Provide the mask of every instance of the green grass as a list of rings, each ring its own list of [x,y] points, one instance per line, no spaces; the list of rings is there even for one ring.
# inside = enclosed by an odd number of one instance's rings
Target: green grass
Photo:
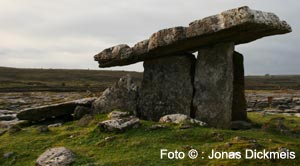
[[[267,123],[273,123],[276,118],[284,117],[284,123],[292,132],[299,133],[300,118],[277,115],[268,115],[263,117],[258,113],[250,113],[249,118],[256,124],[257,128],[242,131],[224,130],[209,128],[197,127],[189,129],[180,129],[175,125],[168,125],[166,129],[149,130],[150,126],[157,123],[142,120],[140,128],[132,129],[122,133],[112,133],[100,132],[97,128],[97,123],[102,120],[106,119],[106,115],[99,115],[86,127],[78,127],[77,121],[65,123],[62,127],[50,128],[51,131],[47,133],[38,133],[36,127],[32,126],[24,128],[20,132],[13,134],[6,133],[0,137],[0,155],[7,152],[14,151],[15,155],[7,159],[0,157],[0,165],[10,166],[11,165],[19,166],[34,165],[38,156],[47,149],[51,147],[64,146],[72,150],[76,155],[76,162],[72,165],[86,165],[91,162],[96,165],[109,166],[121,166],[142,165],[146,166],[185,165],[297,165],[300,161],[299,155],[300,153],[300,143],[299,138],[294,135],[282,134],[278,132],[263,130],[259,127]],[[207,154],[213,149],[228,151],[242,151],[247,148],[252,148],[257,144],[262,146],[258,149],[276,150],[280,147],[285,147],[296,152],[296,160],[245,160],[247,159],[235,160],[224,159],[216,160],[211,160],[198,158],[194,160],[187,158],[179,160],[160,159],[160,149],[184,151],[186,155],[190,147],[192,147]],[[245,140],[235,140],[235,136],[245,137],[252,140],[256,140],[256,143]],[[113,140],[105,141],[105,137],[113,137]],[[72,126],[73,130],[66,130]]]

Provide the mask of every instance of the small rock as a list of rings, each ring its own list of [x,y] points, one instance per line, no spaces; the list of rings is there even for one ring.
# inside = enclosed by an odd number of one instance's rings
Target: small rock
[[[108,141],[110,141],[116,138],[114,136],[110,136],[108,137],[107,137],[103,140]]]
[[[0,136],[1,136],[7,132],[7,130],[1,130],[0,132]]]
[[[91,109],[89,107],[83,106],[76,106],[76,108],[75,108],[73,116],[75,120],[77,120],[81,118],[85,115],[90,113]]]
[[[48,127],[49,126],[41,125],[43,126],[39,126],[37,129],[38,132],[41,133],[49,132],[50,131]]]
[[[79,125],[77,126],[84,127],[88,126],[93,119],[93,116],[89,114],[84,115],[77,123]]]
[[[179,125],[179,129],[188,129],[193,127],[191,124],[187,123],[183,123]]]
[[[232,121],[231,124],[231,129],[236,130],[244,130],[252,128],[251,127],[251,123],[249,123],[245,121]]]
[[[112,112],[108,114],[108,118],[112,119],[116,119],[120,118],[127,117],[130,115],[129,112],[116,111],[112,111]]]
[[[229,142],[227,142],[224,144],[225,148],[228,148],[232,146],[233,144]]]
[[[148,129],[153,130],[163,129],[167,127],[166,126],[159,124],[155,124],[153,125]]]
[[[15,111],[7,110],[0,110],[0,115],[14,114],[17,113]]]
[[[15,152],[8,152],[3,154],[3,158],[9,158],[13,156],[14,154],[15,156]]]
[[[195,124],[199,126],[203,126],[201,127],[207,126],[207,123],[201,121],[196,119],[190,119],[190,123]]]
[[[162,123],[173,123],[177,124],[182,123],[182,122],[187,120],[188,118],[188,116],[183,114],[168,114],[170,115],[166,115],[160,118],[159,122]]]
[[[133,128],[139,125],[139,121],[141,121],[137,118],[132,116],[127,118],[117,119],[107,120],[99,123],[98,127],[103,131],[123,131],[129,128]]]
[[[16,115],[12,114],[13,115],[1,115],[0,117],[0,121],[10,121],[16,119]]]
[[[285,147],[279,147],[278,150],[278,152],[288,152],[288,149]]]
[[[277,108],[281,110],[289,109],[291,108],[287,105],[278,105]]]
[[[296,106],[292,109],[295,110],[299,113],[300,113],[300,106]]]
[[[213,132],[210,137],[215,141],[223,141],[224,139],[224,135],[221,134],[216,132]]]
[[[283,111],[285,112],[283,113],[297,113],[299,111],[291,109],[287,109]]]
[[[71,163],[75,161],[75,154],[71,151],[68,149],[64,147],[55,147],[57,148],[52,148],[47,150],[42,154],[40,155],[36,161],[36,165],[39,166],[67,166],[71,164]]]
[[[296,113],[296,114],[293,115],[300,118],[300,113]]]
[[[13,134],[18,132],[22,130],[19,126],[15,125],[12,126],[11,125],[8,129],[8,133],[10,134]]]
[[[238,141],[245,140],[244,137],[237,136],[233,138],[234,141]]]
[[[69,131],[73,131],[75,128],[72,126],[68,127],[64,130]]]
[[[265,110],[265,112],[274,113],[283,113],[285,111],[278,109],[267,109],[269,110]]]
[[[62,125],[62,123],[54,123],[56,124],[52,124],[48,125],[49,128],[54,127],[61,127]]]
[[[159,122],[162,123],[170,123],[179,124],[183,123],[181,127],[186,128],[189,126],[190,127],[191,127],[193,126],[189,124],[191,124],[199,126],[207,126],[207,124],[206,123],[199,120],[189,118],[187,115],[181,114],[168,114],[170,115],[166,115],[160,118]],[[184,124],[186,125],[183,125]]]

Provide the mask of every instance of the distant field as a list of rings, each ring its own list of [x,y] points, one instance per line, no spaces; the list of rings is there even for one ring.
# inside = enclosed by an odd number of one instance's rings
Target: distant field
[[[246,86],[245,88],[249,90],[285,90],[287,89],[300,90],[300,75],[268,75],[264,76],[246,76],[245,78]]]
[[[142,79],[142,72],[114,71],[89,70],[59,69],[23,69],[0,67],[0,92],[40,91],[55,91],[59,92],[66,91],[101,91],[110,86],[115,82],[121,77],[129,73],[136,81],[140,82]],[[246,89],[253,90],[266,90],[289,89],[300,89],[300,75],[284,75],[272,76],[268,75],[266,76],[246,76]]]
[[[54,69],[22,69],[12,68],[0,67],[0,92],[25,91],[88,91],[86,90],[95,91],[101,91],[110,86],[115,82],[121,77],[127,74],[129,74],[136,80],[140,82],[142,77],[142,73],[137,72],[117,71],[111,71],[89,70],[82,70]]]

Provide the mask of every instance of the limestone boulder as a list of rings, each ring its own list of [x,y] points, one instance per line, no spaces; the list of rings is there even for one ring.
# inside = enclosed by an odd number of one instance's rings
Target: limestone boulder
[[[137,114],[140,118],[154,121],[158,121],[160,117],[169,114],[173,114],[177,113],[184,114],[190,116],[191,105],[193,96],[193,76],[195,59],[194,56],[188,53],[183,54],[179,54],[172,56],[161,58],[156,59],[148,60],[144,62],[144,73],[138,100],[138,110]]]
[[[36,161],[36,165],[39,166],[68,166],[72,164],[75,160],[75,154],[70,150],[64,147],[54,147],[56,148],[51,148],[47,150],[42,154],[40,155]]]
[[[106,89],[100,97],[94,101],[92,107],[92,111],[94,114],[99,113],[107,113],[112,111],[116,109],[119,109],[131,112],[136,112],[137,101],[138,93],[138,86],[132,79],[130,75],[128,75],[123,77],[116,83],[111,87]]]

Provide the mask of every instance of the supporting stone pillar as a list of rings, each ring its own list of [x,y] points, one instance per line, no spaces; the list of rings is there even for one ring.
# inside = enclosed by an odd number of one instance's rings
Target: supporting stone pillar
[[[211,126],[219,128],[230,128],[232,112],[233,85],[233,61],[234,43],[221,43],[213,46],[203,48],[198,51],[198,55],[196,63],[195,71],[194,86],[195,92],[193,100],[193,104],[195,112],[195,118],[203,121],[207,123]]]
[[[245,84],[244,81],[244,72],[243,55],[237,52],[234,52],[233,57],[233,73],[234,77],[233,84],[233,93],[232,112],[232,121],[246,121],[247,119],[246,105],[246,101],[244,91]]]
[[[137,113],[141,118],[149,120],[158,121],[160,117],[169,114],[179,113],[184,114],[190,116],[190,112],[192,104],[193,92],[193,82],[194,70],[195,58],[193,54],[187,53],[175,55],[173,56],[161,57],[157,59],[145,60],[144,63],[144,74],[140,92],[139,96],[138,109]]]

